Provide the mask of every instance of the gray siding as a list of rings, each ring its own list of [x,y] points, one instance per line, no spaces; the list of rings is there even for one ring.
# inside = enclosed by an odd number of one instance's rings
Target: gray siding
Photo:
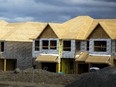
[[[21,69],[23,69],[27,68],[32,67],[32,42],[5,42],[5,49],[3,53],[1,53],[3,58],[10,59],[17,59],[17,67]]]
[[[86,50],[87,48],[86,49],[87,45],[87,41],[81,41],[81,51],[83,52],[84,51],[88,51]]]
[[[115,46],[116,48],[116,45],[115,40],[112,40],[112,55],[116,55],[115,49],[116,49]]]

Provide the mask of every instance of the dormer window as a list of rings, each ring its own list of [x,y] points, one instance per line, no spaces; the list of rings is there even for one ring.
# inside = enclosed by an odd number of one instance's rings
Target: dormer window
[[[107,42],[105,41],[94,41],[94,51],[97,52],[106,52],[107,50]]]
[[[42,49],[49,49],[49,41],[47,40],[43,40],[42,43]]]
[[[50,49],[54,49],[53,50],[57,48],[57,41],[55,40],[51,40],[50,43]]]

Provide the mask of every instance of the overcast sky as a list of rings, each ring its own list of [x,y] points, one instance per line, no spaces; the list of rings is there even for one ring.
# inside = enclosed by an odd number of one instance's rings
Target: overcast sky
[[[0,20],[5,20],[9,22],[18,22],[31,21],[48,22],[63,22],[68,20],[74,17],[82,15],[88,15],[94,18],[116,18],[116,0],[0,0]]]

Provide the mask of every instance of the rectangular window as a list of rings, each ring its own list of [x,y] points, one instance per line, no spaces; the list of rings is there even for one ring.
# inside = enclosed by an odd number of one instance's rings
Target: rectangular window
[[[76,41],[76,51],[80,51],[81,44],[80,41]]]
[[[99,52],[106,52],[107,50],[107,42],[105,41],[94,41],[94,51]]]
[[[86,50],[89,51],[89,41],[87,41],[87,45]]]
[[[49,47],[49,41],[47,40],[43,40],[42,43],[42,49],[48,49]]]
[[[56,49],[57,47],[57,41],[53,40],[51,40],[50,43],[50,49]]]
[[[4,52],[4,42],[1,42],[1,52]]]
[[[71,41],[63,41],[63,51],[71,51]]]
[[[35,51],[39,51],[39,41],[37,40],[35,40]]]

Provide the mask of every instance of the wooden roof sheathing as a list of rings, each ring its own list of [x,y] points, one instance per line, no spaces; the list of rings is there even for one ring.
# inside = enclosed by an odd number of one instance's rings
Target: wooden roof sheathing
[[[41,62],[53,62],[58,63],[58,56],[48,55],[39,55],[36,59],[36,61]]]
[[[9,41],[18,41],[31,42],[32,40],[32,38],[37,38],[35,37],[39,36],[39,34],[43,31],[44,27],[48,24],[44,23],[40,23],[32,22],[29,22],[25,23],[15,23],[17,24],[13,23],[9,23],[6,27],[11,28],[9,32],[5,35],[4,34],[4,38],[3,36],[4,40]]]
[[[89,55],[86,60],[85,62],[90,63],[98,63],[109,64],[110,60],[111,57],[109,56],[93,56]]]
[[[116,38],[116,19],[94,19],[88,16],[79,16],[77,17],[76,17],[68,21],[61,24],[59,23],[47,23],[33,22],[29,22],[13,23],[9,23],[1,20],[0,23],[0,40],[12,41],[16,41],[31,42],[33,38],[34,39],[35,39],[40,35],[47,25],[49,25],[58,37],[60,39],[71,39],[80,40],[84,40],[88,39],[89,35],[93,32],[97,25],[99,24],[103,27],[104,31],[108,34],[111,39],[115,40]]]
[[[87,58],[89,54],[88,52],[79,52],[81,53],[77,53],[75,57],[75,61],[80,62],[85,62],[85,61]]]
[[[110,37],[112,39],[116,39],[116,22],[100,22],[100,24],[106,32]]]
[[[87,16],[79,16],[75,18],[64,23],[64,25],[66,28],[66,32],[62,38],[63,39],[72,39],[85,40],[87,35],[88,34],[90,29],[91,29],[90,26],[93,22],[93,19],[91,17]]]

